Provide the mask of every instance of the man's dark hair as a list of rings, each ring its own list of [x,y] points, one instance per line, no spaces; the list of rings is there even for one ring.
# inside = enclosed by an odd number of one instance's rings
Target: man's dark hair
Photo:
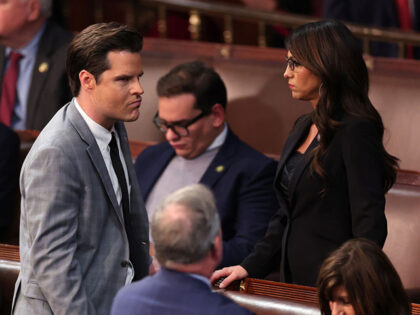
[[[190,93],[194,95],[196,99],[195,107],[200,109],[206,112],[210,112],[214,104],[220,104],[226,109],[227,98],[227,94],[225,85],[219,75],[215,72],[213,68],[205,66],[202,62],[195,61],[178,65],[158,81],[157,88],[157,93],[159,97],[170,97],[186,93]]]
[[[79,72],[85,70],[92,74],[95,78],[97,82],[103,72],[110,68],[110,66],[107,58],[107,54],[112,51],[128,51],[134,53],[140,52],[142,48],[143,39],[141,35],[133,28],[113,22],[109,23],[100,23],[92,25],[86,28],[76,36],[71,43],[68,50],[66,66],[67,66],[67,73],[71,89],[74,96],[78,96],[80,89]]]

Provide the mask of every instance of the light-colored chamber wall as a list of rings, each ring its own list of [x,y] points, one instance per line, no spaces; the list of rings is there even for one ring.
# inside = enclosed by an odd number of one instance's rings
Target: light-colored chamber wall
[[[244,140],[255,148],[265,153],[280,154],[288,134],[296,118],[301,114],[312,111],[309,103],[293,100],[286,81],[283,77],[285,50],[270,50],[279,54],[278,60],[265,61],[240,58],[226,58],[203,56],[195,43],[185,42],[182,46],[186,53],[176,50],[164,53],[145,47],[143,59],[144,76],[141,80],[145,92],[141,109],[141,115],[138,121],[126,124],[130,140],[151,141],[160,141],[164,139],[151,121],[157,109],[156,84],[159,78],[176,65],[183,62],[199,59],[214,67],[224,80],[228,91],[227,119],[232,129]],[[386,130],[385,137],[385,145],[388,151],[401,159],[401,169],[420,171],[420,61],[409,61],[381,58],[369,58],[371,84],[370,95],[372,102],[382,116]],[[215,44],[201,44],[214,49]],[[146,37],[145,41],[157,41]],[[253,48],[257,54],[259,48]]]

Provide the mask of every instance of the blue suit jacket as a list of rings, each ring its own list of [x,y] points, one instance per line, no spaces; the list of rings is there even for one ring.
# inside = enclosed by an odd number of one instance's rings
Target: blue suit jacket
[[[273,185],[276,168],[276,162],[253,149],[242,141],[229,130],[225,142],[209,166],[200,181],[211,189],[215,195],[219,212],[223,234],[223,257],[220,267],[238,264],[251,252],[256,242],[264,236],[270,217],[277,211],[278,207]],[[167,141],[146,149],[137,159],[135,166],[136,172],[144,199],[147,200],[148,196],[157,180],[176,153]]]
[[[187,274],[163,268],[161,268],[159,272],[155,275],[134,283],[121,289],[114,300],[111,312],[111,315],[150,315],[154,314],[165,315],[174,315],[178,314],[187,315],[193,315],[228,314],[232,315],[241,314],[252,314],[251,312],[237,305],[231,300],[224,296],[212,292],[206,283]]]

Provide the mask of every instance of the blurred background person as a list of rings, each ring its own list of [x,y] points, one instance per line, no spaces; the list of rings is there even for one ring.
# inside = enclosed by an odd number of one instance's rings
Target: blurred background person
[[[320,8],[321,6],[319,0],[240,0],[245,6],[251,9],[264,10],[270,12],[285,13],[289,13],[310,16],[319,16],[321,12]],[[279,25],[268,25],[266,28],[266,38],[267,46],[274,47],[285,47],[285,38],[290,34],[290,28]]]
[[[362,237],[370,239],[382,247],[388,234],[385,213],[385,195],[396,179],[397,159],[386,152],[382,142],[384,128],[380,115],[369,100],[369,77],[359,44],[346,26],[339,21],[321,21],[304,25],[292,32],[287,42],[287,66],[283,76],[288,82],[293,98],[310,102],[313,108],[312,113],[299,117],[285,144],[274,181],[281,208],[271,220],[265,236],[256,246],[254,250],[240,265],[220,270],[214,273],[212,280],[225,276],[229,276],[219,285],[222,289],[232,281],[247,276],[261,278],[280,266],[280,281],[315,286],[320,266],[329,253],[351,238]]]
[[[342,20],[342,21],[374,27],[387,28],[398,28],[400,24],[397,7],[396,5],[397,1],[393,0],[372,0],[368,1],[360,0],[323,0],[323,14],[325,18]],[[370,53],[375,56],[398,57],[398,45],[381,42],[373,42],[370,46]]]
[[[54,22],[48,19],[52,12],[52,0],[7,0],[0,3],[0,121],[15,129],[30,129],[41,130],[61,106],[71,100],[72,96],[66,73],[65,65],[67,49],[73,35],[60,27]]]
[[[340,314],[351,315],[411,315],[411,306],[398,274],[389,259],[376,244],[366,239],[360,238],[347,241],[330,255],[324,262],[321,267],[318,279],[318,286],[319,302],[322,315],[336,315]]]

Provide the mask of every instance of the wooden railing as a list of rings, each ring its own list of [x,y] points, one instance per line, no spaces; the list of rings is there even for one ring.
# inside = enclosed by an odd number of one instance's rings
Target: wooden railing
[[[157,9],[158,26],[158,30],[161,37],[166,37],[167,29],[166,18],[168,10],[175,10],[185,12],[189,14],[189,29],[190,35],[193,40],[199,40],[201,36],[201,31],[202,15],[222,17],[224,21],[224,27],[223,36],[225,44],[232,44],[235,36],[232,24],[234,20],[244,20],[254,22],[258,25],[258,44],[262,47],[266,46],[266,29],[267,25],[280,25],[287,28],[294,28],[300,25],[319,20],[316,18],[286,13],[274,12],[268,12],[260,10],[251,9],[237,5],[208,2],[193,0],[143,0],[141,4]],[[406,44],[420,46],[420,33],[412,31],[410,32],[404,32],[397,30],[369,27],[348,23],[346,23],[356,36],[363,40],[364,53],[369,54],[370,50],[370,43],[373,41],[378,41],[398,44],[399,50],[399,56],[404,57]]]
[[[299,303],[306,303],[318,306],[317,288],[284,283],[252,278],[245,278],[240,284],[231,286],[228,290],[232,290],[239,291],[245,294],[252,294],[248,297],[257,296],[261,296],[269,298],[279,299],[291,301]],[[420,315],[420,304],[411,303],[413,315]],[[273,303],[276,300],[272,300]]]
[[[270,297],[281,297],[286,298],[292,301],[303,302],[307,302],[315,304],[318,304],[317,290],[316,288],[299,285],[278,282],[259,279],[253,278],[245,278],[241,283],[239,290],[240,292]]]

